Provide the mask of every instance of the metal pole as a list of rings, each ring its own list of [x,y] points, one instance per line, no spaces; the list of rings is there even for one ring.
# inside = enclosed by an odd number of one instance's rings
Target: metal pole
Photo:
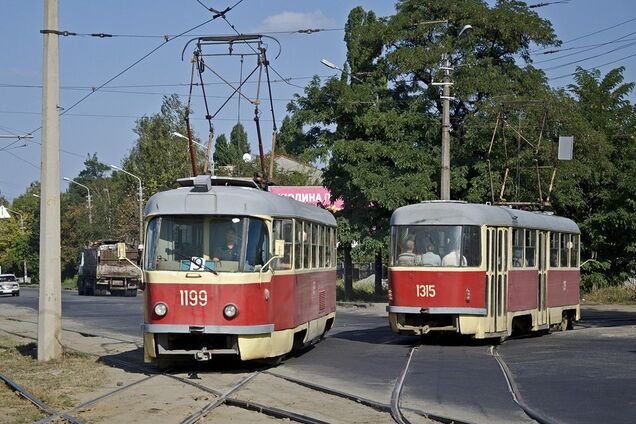
[[[122,172],[132,177],[137,179],[139,184],[138,192],[139,200],[139,244],[143,243],[143,192],[142,183],[141,179],[137,176],[121,168],[111,164],[110,167],[114,169]],[[178,136],[181,134],[175,133],[172,134]]]
[[[64,180],[77,185],[87,190],[87,204],[89,215],[89,225],[92,225],[92,208],[91,193],[89,187],[67,177],[63,177]]]
[[[40,275],[38,329],[38,361],[47,361],[61,357],[62,350],[61,341],[61,254],[60,213],[59,112],[59,35],[47,31],[43,35],[44,52],[43,57],[42,141],[41,158],[41,193],[40,212],[41,216],[40,231]],[[58,0],[45,0],[44,15],[44,29],[58,31]]]
[[[143,244],[143,191],[142,184],[140,179],[138,177],[139,185],[139,244]]]
[[[450,120],[449,113],[450,91],[450,61],[448,55],[443,55],[444,67],[443,91],[442,102],[442,133],[441,172],[440,195],[440,200],[450,200],[450,138],[449,134]]]

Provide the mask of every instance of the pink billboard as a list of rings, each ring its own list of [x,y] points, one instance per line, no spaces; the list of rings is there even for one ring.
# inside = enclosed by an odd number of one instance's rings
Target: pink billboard
[[[344,206],[342,199],[338,199],[333,204],[330,199],[330,191],[326,188],[319,186],[270,186],[269,191],[273,193],[294,198],[296,200],[305,203],[322,206],[330,210],[341,210]]]

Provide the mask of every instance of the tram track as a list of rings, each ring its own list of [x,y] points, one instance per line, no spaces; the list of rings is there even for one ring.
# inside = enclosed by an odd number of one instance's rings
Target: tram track
[[[67,346],[63,346],[67,349],[95,357],[100,361],[111,366],[136,370],[148,375],[144,377],[75,406],[65,411],[57,411],[49,407],[24,391],[24,395],[31,400],[44,412],[50,414],[36,422],[40,424],[50,423],[60,418],[68,422],[80,424],[85,421],[71,415],[127,391],[133,390],[140,385],[159,377],[169,378],[215,396],[214,400],[193,414],[185,418],[182,423],[194,423],[199,421],[219,406],[224,404],[231,407],[235,407],[280,419],[284,419],[305,424],[324,424],[329,422],[311,416],[232,396],[259,375],[264,374],[307,387],[311,389],[355,402],[382,412],[388,412],[388,406],[347,394],[328,388],[315,385],[295,379],[260,370],[252,373],[238,383],[225,393],[221,391],[193,381],[187,378],[173,374],[174,370],[159,372],[153,367],[138,364],[134,362],[83,351]],[[104,337],[99,334],[64,329],[69,331],[80,334],[86,337]],[[9,331],[4,332],[32,340],[38,340],[30,336]],[[108,339],[131,344],[130,340],[120,339],[108,336]],[[20,386],[7,378],[16,388]],[[23,320],[15,320],[23,322],[30,322]],[[4,377],[0,373],[0,380]]]
[[[514,377],[510,369],[503,358],[497,350],[497,346],[492,345],[488,348],[491,355],[497,362],[502,372],[507,384],[513,400],[529,417],[541,424],[557,424],[556,422],[530,407],[524,400],[522,395],[514,379]]]

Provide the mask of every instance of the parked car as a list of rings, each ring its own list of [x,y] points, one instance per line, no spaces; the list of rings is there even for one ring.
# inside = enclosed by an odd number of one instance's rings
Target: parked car
[[[0,294],[10,294],[13,296],[19,296],[20,292],[20,287],[18,282],[14,274],[0,274]]]

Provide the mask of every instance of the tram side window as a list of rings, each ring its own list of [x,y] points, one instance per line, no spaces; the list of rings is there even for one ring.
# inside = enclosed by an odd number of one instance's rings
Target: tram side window
[[[515,228],[512,232],[512,246],[513,252],[512,263],[512,267],[517,268],[526,266],[523,256],[524,252],[524,243],[525,239],[524,234],[524,229]]]
[[[158,231],[160,227],[161,220],[160,216],[156,218],[152,219],[148,225],[146,232],[145,260],[145,269],[152,270],[156,269],[157,262],[156,257],[157,257],[156,250],[157,243],[158,237]]]
[[[291,260],[293,244],[293,221],[289,218],[284,220],[274,220],[273,226],[274,240],[284,240],[284,252],[282,258],[276,259],[275,262],[275,269],[291,269]]]
[[[535,267],[536,249],[536,240],[537,234],[536,230],[525,230],[525,258],[526,266],[531,267]]]
[[[579,267],[579,235],[571,235],[572,249],[571,247],[570,254],[570,266],[573,267]]]
[[[316,224],[313,224],[312,239],[313,264],[313,268],[317,268],[320,267],[320,261],[319,261],[321,249],[320,246],[320,226]]]
[[[466,266],[481,266],[481,248],[480,227],[476,226],[463,226],[462,231],[462,252],[466,259]]]
[[[326,247],[325,238],[325,234],[328,229],[324,226],[320,226],[319,245],[319,267],[322,267],[321,268],[325,266],[325,253]]]
[[[560,267],[569,267],[568,261],[569,257],[570,241],[570,234],[563,234],[562,232],[560,239]]]
[[[308,223],[304,223],[302,238],[303,244],[303,268],[307,269],[311,268],[311,244],[312,228],[312,224]]]
[[[246,259],[247,265],[246,263],[245,271],[249,271],[257,269],[257,267],[262,266],[269,260],[269,240],[267,228],[264,222],[260,220],[251,219],[249,220]]]
[[[327,267],[334,267],[336,259],[336,235],[335,228],[329,228],[329,237],[327,242],[328,244],[328,250]]]
[[[295,235],[294,252],[295,256],[294,261],[294,265],[296,269],[301,269],[303,264],[303,259],[302,255],[303,251],[303,233],[304,235],[303,226],[304,222],[300,221],[296,221],[295,230]]]
[[[550,267],[559,267],[559,233],[550,233]]]
[[[325,229],[325,266],[327,267],[331,267],[331,248],[332,250],[331,243],[331,239],[333,236],[333,228],[327,227]]]

